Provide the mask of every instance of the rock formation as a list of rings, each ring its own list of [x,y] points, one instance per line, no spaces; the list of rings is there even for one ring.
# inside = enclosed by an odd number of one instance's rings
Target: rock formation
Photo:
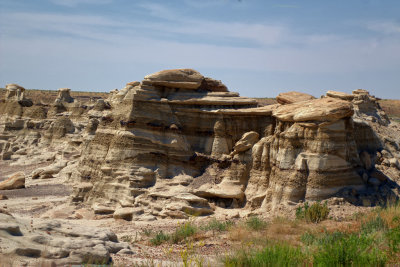
[[[0,103],[0,157],[16,165],[47,163],[26,176],[37,181],[60,177],[73,186],[71,203],[91,206],[96,214],[107,214],[117,219],[132,220],[154,220],[158,218],[185,218],[190,215],[210,215],[218,209],[240,208],[249,212],[267,213],[277,211],[281,205],[293,205],[305,201],[341,197],[356,205],[377,205],[398,198],[397,183],[400,179],[400,149],[398,131],[380,107],[376,98],[364,90],[355,90],[352,94],[330,91],[324,97],[317,99],[310,95],[296,92],[282,93],[276,98],[279,104],[259,106],[256,100],[244,97],[229,91],[221,81],[206,77],[191,69],[162,71],[146,76],[142,82],[130,82],[122,89],[112,91],[107,99],[84,103],[70,97],[70,89],[61,89],[55,103],[24,105],[20,103],[23,90],[15,86],[7,87],[7,99]]]
[[[263,211],[273,210],[281,204],[313,200],[321,200],[340,195],[346,197],[355,203],[362,204],[362,198],[355,199],[347,196],[348,192],[357,192],[358,196],[379,193],[380,187],[391,192],[393,188],[384,172],[364,164],[363,150],[371,157],[384,148],[380,137],[374,135],[373,120],[368,120],[369,113],[377,113],[376,122],[385,122],[386,116],[367,91],[356,91],[351,95],[330,91],[327,97],[316,99],[309,95],[293,92],[281,94],[278,101],[284,104],[259,107],[255,101],[227,91],[220,82],[204,77],[196,71],[186,69],[162,71],[148,76],[140,83],[131,83],[110,98],[112,113],[101,120],[94,136],[83,150],[77,172],[71,176],[82,184],[76,186],[73,199],[97,205],[104,205],[118,213],[122,209],[125,217],[131,219],[128,211],[132,211],[133,217],[154,216],[183,218],[188,214],[203,215],[213,213],[212,205],[228,208],[246,207]],[[145,208],[141,214],[133,212],[134,208]],[[393,159],[391,166],[397,166]],[[183,176],[185,183],[180,182]]]

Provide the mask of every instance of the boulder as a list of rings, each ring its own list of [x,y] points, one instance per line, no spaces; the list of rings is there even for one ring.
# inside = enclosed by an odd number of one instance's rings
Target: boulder
[[[280,93],[276,98],[276,99],[278,103],[283,105],[288,104],[290,104],[303,101],[315,99],[315,97],[311,95],[304,93],[294,91],[290,91],[292,92]]]
[[[12,175],[7,179],[4,181],[0,182],[0,190],[9,190],[16,189],[25,188],[25,173],[23,172],[17,172]]]
[[[326,121],[333,122],[343,118],[350,117],[353,115],[353,109],[352,104],[347,101],[345,101],[333,98],[323,98],[314,100],[304,101],[297,103],[289,104],[281,106],[274,110],[273,109],[272,115],[278,119],[282,121],[290,121],[294,122],[309,121]]]

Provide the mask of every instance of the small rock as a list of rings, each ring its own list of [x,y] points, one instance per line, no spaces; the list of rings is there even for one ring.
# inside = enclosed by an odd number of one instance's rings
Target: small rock
[[[129,249],[123,249],[121,250],[116,254],[121,255],[132,255],[136,253]]]
[[[6,200],[9,198],[5,195],[1,195],[0,193],[0,200]]]

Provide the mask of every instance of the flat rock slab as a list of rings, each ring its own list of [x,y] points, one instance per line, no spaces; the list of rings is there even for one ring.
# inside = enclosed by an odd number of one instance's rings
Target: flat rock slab
[[[277,102],[284,105],[286,104],[290,104],[298,102],[310,100],[315,99],[315,97],[311,95],[304,93],[294,91],[290,91],[292,92],[280,93],[276,98]]]
[[[273,111],[272,115],[282,121],[300,122],[311,121],[328,121],[332,122],[344,118],[352,116],[354,112],[352,104],[350,102],[338,99],[327,97],[329,98],[316,99],[308,101],[304,101],[300,102],[281,106]]]

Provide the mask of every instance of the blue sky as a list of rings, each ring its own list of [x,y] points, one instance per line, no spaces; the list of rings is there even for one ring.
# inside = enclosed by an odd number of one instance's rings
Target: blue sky
[[[347,92],[359,88],[367,89],[378,97],[400,99],[400,0],[299,0],[295,1],[275,0],[183,0],[179,1],[107,0],[0,0],[0,86],[10,83],[18,83],[27,88],[55,89],[65,87],[75,90],[106,91],[124,87],[125,83],[136,80],[142,80],[145,75],[164,69],[177,68],[194,68],[206,76],[222,80],[230,90],[239,92],[242,96],[261,97],[274,97],[280,92],[293,90],[306,92],[318,97],[328,90],[337,90]]]

